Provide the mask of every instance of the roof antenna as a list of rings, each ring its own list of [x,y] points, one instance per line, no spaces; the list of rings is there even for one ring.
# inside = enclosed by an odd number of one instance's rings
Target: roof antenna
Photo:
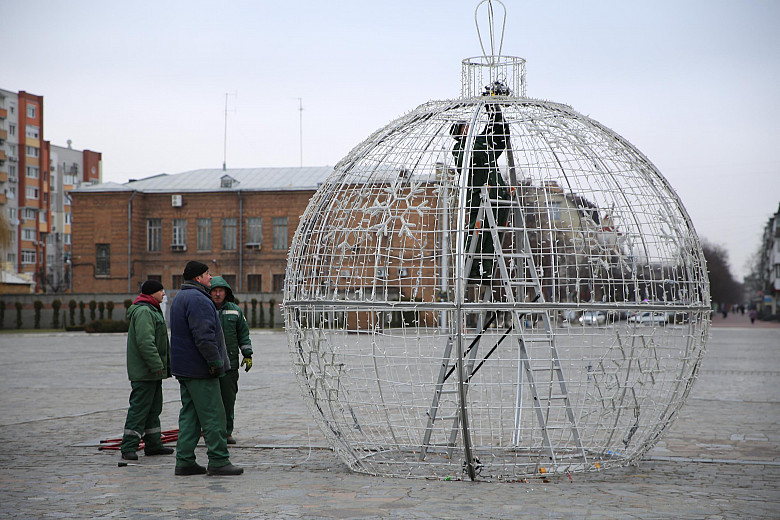
[[[225,109],[224,130],[223,153],[223,164],[222,168],[224,172],[226,169],[226,155],[227,133],[227,126],[228,104],[228,98],[231,94],[237,98],[237,90],[234,94],[225,93]]]

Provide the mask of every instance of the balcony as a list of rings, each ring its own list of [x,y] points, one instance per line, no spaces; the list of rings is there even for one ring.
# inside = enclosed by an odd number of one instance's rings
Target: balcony
[[[0,108],[0,119],[6,119],[7,117],[7,110],[3,108]]]
[[[0,182],[2,182],[3,183],[8,181],[8,176],[7,172],[3,171],[0,171]]]
[[[0,205],[5,205],[7,202],[7,197],[5,193],[0,193]]]
[[[0,163],[1,163],[7,160],[7,156],[5,151],[4,150],[0,150]]]
[[[0,141],[8,140],[7,139],[7,134],[8,136],[7,130],[3,129],[0,129]]]

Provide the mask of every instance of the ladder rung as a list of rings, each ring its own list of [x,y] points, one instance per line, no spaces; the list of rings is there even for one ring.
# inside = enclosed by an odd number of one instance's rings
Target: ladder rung
[[[548,336],[533,336],[523,335],[522,338],[524,342],[539,343],[544,342],[549,343],[552,341],[552,337]]]
[[[508,199],[501,199],[489,198],[487,200],[494,204],[501,205],[511,206],[515,203],[511,199],[507,200]]]
[[[548,401],[563,400],[568,399],[568,396],[564,394],[563,394],[558,395],[544,396],[537,398],[541,401]]]

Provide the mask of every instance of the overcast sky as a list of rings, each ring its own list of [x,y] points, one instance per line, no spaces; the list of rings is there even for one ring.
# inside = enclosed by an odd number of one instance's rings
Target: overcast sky
[[[461,59],[482,54],[474,25],[475,0],[349,0],[219,1],[0,0],[0,88],[44,95],[44,138],[53,144],[103,152],[103,181],[124,182],[157,174],[222,167],[227,118],[227,167],[297,166],[301,164],[299,97],[302,101],[303,166],[333,165],[375,130],[429,100],[459,97]],[[733,274],[745,276],[747,259],[757,250],[763,227],[780,202],[780,0],[505,0],[508,18],[502,53],[527,58],[527,96],[564,103],[620,133],[651,159],[680,195],[701,237],[728,249]]]

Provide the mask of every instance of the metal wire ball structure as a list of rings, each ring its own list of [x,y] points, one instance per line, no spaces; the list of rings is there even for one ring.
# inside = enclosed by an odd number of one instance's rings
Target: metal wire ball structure
[[[310,201],[293,240],[286,272],[284,313],[293,367],[309,409],[339,457],[353,470],[383,476],[442,478],[507,479],[603,469],[635,462],[654,445],[676,417],[695,380],[709,330],[709,285],[700,242],[680,199],[651,162],[625,138],[565,105],[525,97],[525,61],[508,55],[464,59],[461,99],[428,102],[374,133],[341,161]]]

